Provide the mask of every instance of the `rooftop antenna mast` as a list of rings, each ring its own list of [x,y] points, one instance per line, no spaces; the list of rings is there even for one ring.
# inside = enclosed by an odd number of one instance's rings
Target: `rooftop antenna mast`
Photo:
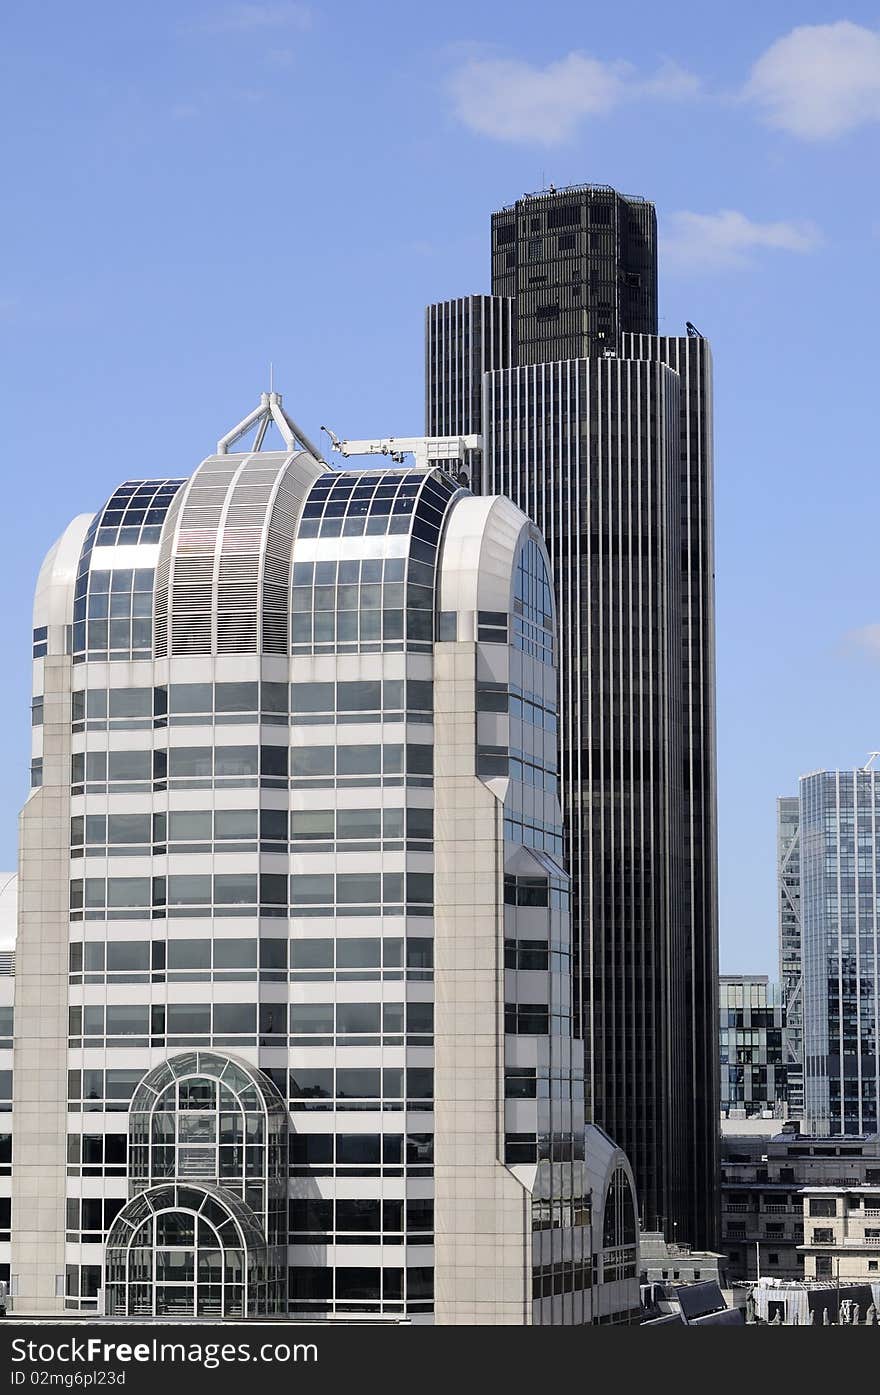
[[[217,455],[224,455],[246,435],[249,430],[256,426],[256,435],[247,453],[259,451],[271,423],[276,426],[288,451],[305,450],[318,461],[326,464],[318,447],[313,444],[297,424],[283,408],[281,394],[272,390],[260,394],[260,404],[217,442]]]

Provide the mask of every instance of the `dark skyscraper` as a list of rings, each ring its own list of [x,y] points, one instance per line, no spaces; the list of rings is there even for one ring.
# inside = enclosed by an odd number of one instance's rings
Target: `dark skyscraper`
[[[717,1244],[718,1100],[717,897],[716,881],[711,356],[707,342],[691,328],[681,339],[657,334],[656,219],[652,203],[599,186],[579,186],[526,197],[492,216],[492,297],[473,297],[429,307],[427,318],[427,430],[442,435],[482,429],[482,489],[510,495],[542,528],[552,560],[560,621],[560,746],[567,859],[573,877],[579,1020],[585,1040],[592,1115],[628,1153],[635,1169],[644,1225],[698,1245]],[[474,392],[474,339],[464,325],[478,303],[480,325],[510,322],[511,334],[480,339],[481,401]],[[457,326],[464,358],[457,361],[446,326]],[[448,409],[456,391],[463,406],[459,416]]]
[[[492,294],[514,299],[518,365],[573,359],[617,349],[621,332],[657,334],[657,283],[656,218],[653,205],[644,199],[622,196],[606,186],[579,186],[530,196],[492,215]]]

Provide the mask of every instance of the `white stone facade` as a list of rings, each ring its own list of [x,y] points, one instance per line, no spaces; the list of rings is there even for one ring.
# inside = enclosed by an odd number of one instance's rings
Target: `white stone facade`
[[[189,481],[127,482],[96,516],[76,519],[46,559],[34,616],[34,787],[22,815],[15,1019],[11,1273],[16,1311],[381,1318],[443,1323],[587,1323],[593,1316],[596,1272],[584,1141],[582,1044],[572,1037],[568,880],[559,860],[554,616],[545,549],[536,528],[507,500],[474,498],[436,470],[332,471],[305,449],[209,457]]]

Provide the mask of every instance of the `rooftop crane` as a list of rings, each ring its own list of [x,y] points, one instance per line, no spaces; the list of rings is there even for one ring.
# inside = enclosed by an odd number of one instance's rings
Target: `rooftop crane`
[[[475,434],[446,437],[396,437],[342,440],[326,425],[320,428],[329,436],[333,450],[344,456],[371,455],[381,454],[388,457],[397,464],[401,464],[405,455],[412,454],[417,467],[426,468],[437,462],[455,460],[465,463],[468,453],[482,449],[482,436]]]

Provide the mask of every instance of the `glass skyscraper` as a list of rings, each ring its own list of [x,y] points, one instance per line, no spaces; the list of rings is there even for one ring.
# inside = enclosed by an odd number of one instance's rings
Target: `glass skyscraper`
[[[563,868],[557,760],[556,620],[548,558],[539,530],[508,498],[476,497],[438,469],[330,470],[285,414],[278,394],[263,394],[250,449],[232,432],[190,477],[125,481],[98,512],[77,517],[45,558],[34,600],[32,791],[22,813],[13,1057],[11,1281],[17,1310],[33,1314],[104,1311],[111,1315],[358,1317],[444,1323],[580,1323],[637,1309],[636,1205],[627,1161],[609,1147],[607,1172],[585,1159],[583,1046],[573,1030],[569,878]],[[260,449],[272,420],[285,437],[285,450]]]
[[[712,368],[709,344],[691,325],[682,337],[658,336],[656,222],[653,204],[603,186],[579,185],[524,197],[492,215],[492,297],[464,297],[428,307],[426,420],[429,433],[482,431],[482,490],[511,497],[541,527],[551,560],[560,622],[560,759],[566,862],[572,876],[577,1025],[585,1041],[588,1109],[633,1160],[645,1226],[711,1249],[718,1241],[718,993],[715,744]],[[503,353],[492,360],[482,326],[510,322],[510,333],[492,337]],[[473,343],[479,328],[482,393],[475,392]],[[467,372],[468,392],[456,390]]]
[[[754,1116],[768,1110],[780,1115],[786,1099],[786,1071],[784,1045],[786,1014],[779,987],[760,975],[720,975],[720,1084],[722,1113]]]
[[[880,1004],[880,958],[878,952],[880,849],[880,776],[873,768],[850,771],[819,771],[801,778],[799,785],[800,859],[800,901],[803,947],[803,1023],[805,1118],[808,1129],[816,1133],[861,1134],[877,1132],[880,1115],[880,1060],[877,1039]]]

